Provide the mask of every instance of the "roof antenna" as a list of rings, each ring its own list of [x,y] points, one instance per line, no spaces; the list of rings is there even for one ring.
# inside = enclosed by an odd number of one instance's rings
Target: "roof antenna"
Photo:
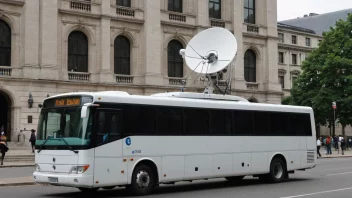
[[[223,93],[225,92],[218,87],[219,75],[224,71],[226,67],[230,65],[237,54],[237,41],[234,35],[228,30],[224,28],[214,27],[205,30],[199,33],[194,37],[192,39],[187,46],[186,49],[181,49],[180,54],[185,60],[188,67],[193,71],[203,75],[208,79],[208,83],[203,93],[206,94],[213,94],[215,90]],[[203,71],[203,67],[198,67],[202,63],[205,68]],[[230,86],[231,78],[228,83],[227,87]],[[184,85],[181,90],[183,93],[184,89]],[[226,87],[225,94],[226,94],[227,89]],[[231,71],[233,69],[230,67]],[[229,76],[232,78],[232,75]],[[184,83],[185,86],[185,82],[181,82]]]

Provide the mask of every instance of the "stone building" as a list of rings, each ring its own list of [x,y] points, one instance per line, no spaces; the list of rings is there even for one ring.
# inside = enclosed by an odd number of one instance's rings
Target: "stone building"
[[[316,34],[314,30],[299,27],[285,24],[281,23],[278,23],[278,35],[279,39],[278,44],[278,77],[283,91],[285,95],[285,97],[290,95],[290,90],[292,87],[294,81],[302,71],[301,68],[302,63],[312,50],[317,47],[319,43],[323,38],[321,35]]]
[[[182,86],[182,80],[191,73],[179,54],[179,49],[184,48],[193,36],[204,29],[214,26],[224,27],[234,33],[239,44],[232,85],[232,94],[244,97],[254,102],[269,103],[281,103],[282,91],[278,81],[277,46],[278,41],[277,24],[277,2],[273,0],[244,0],[240,1],[224,0],[78,0],[0,0],[0,125],[3,125],[8,136],[13,141],[17,141],[20,134],[36,127],[40,110],[38,106],[48,96],[66,92],[115,90],[126,91],[132,94],[148,95],[159,92],[178,91]],[[197,74],[192,73],[186,80],[187,91],[203,91],[204,83]]]

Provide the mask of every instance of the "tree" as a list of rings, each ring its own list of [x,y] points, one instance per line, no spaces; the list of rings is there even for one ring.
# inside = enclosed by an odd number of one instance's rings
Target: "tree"
[[[324,39],[320,42],[319,47],[312,51],[302,65],[302,73],[297,80],[291,91],[291,95],[290,104],[305,106],[310,106],[314,109],[316,125],[326,125],[326,123],[330,123],[334,126],[333,112],[331,106],[333,101],[337,102],[336,118],[338,118],[343,128],[343,133],[346,126],[352,124],[352,118],[350,115],[352,111],[352,85],[352,15],[349,14],[346,21],[342,20],[337,21],[335,27],[330,29],[330,31],[323,33]]]

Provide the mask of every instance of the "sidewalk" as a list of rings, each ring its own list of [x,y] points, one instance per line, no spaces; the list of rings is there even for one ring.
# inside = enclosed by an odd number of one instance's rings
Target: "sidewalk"
[[[0,179],[0,187],[10,186],[14,186],[31,185],[35,185],[35,184],[34,180],[32,176],[28,176],[30,177],[26,177],[12,178]]]
[[[339,152],[333,148],[331,149],[332,153],[331,155],[326,155],[327,152],[326,151],[325,147],[322,147],[320,150],[321,156],[322,154],[321,158],[339,158],[352,157],[352,151],[351,149],[347,150],[344,151],[344,155],[341,154],[341,150],[340,148]]]

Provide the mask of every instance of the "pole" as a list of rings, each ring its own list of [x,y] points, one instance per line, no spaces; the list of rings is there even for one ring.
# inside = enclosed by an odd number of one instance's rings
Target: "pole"
[[[333,136],[335,136],[335,116],[336,102],[332,102],[332,107],[334,111],[334,115],[333,124],[332,128],[333,126],[332,130],[333,128]]]
[[[335,108],[334,110],[334,114],[333,127],[333,136],[335,136]]]

